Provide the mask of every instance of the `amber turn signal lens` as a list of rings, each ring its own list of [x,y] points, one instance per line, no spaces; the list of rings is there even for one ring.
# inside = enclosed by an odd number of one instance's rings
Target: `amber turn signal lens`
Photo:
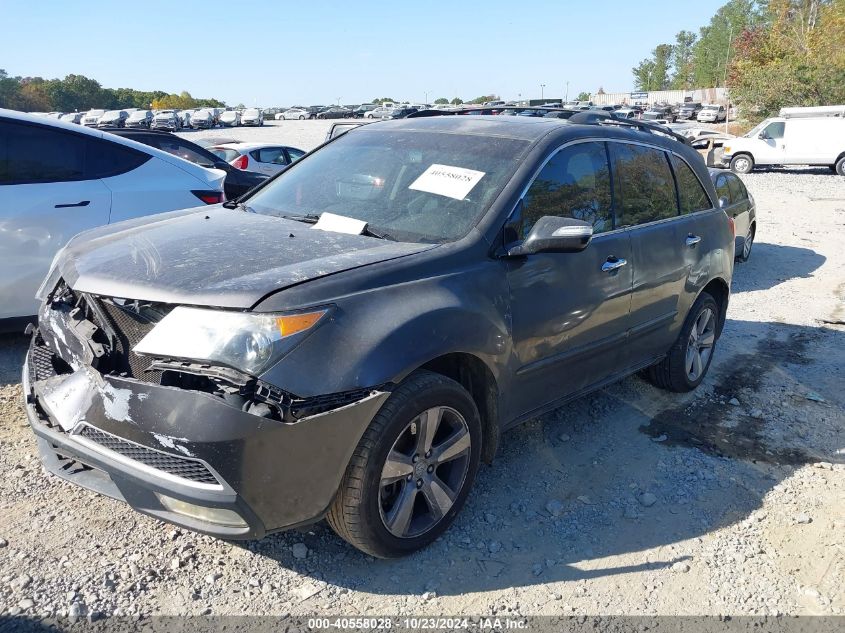
[[[324,310],[321,311],[290,315],[275,318],[280,333],[282,337],[286,337],[301,332],[310,328],[327,312]]]

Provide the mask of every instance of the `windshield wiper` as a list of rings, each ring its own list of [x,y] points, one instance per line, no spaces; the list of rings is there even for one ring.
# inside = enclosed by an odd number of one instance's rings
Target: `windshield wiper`
[[[304,215],[282,215],[278,217],[291,220],[302,222],[310,224],[315,224],[319,219],[319,215],[313,214],[308,214]]]
[[[236,200],[229,200],[222,204],[223,207],[229,209],[239,209],[246,212],[255,212],[252,208],[243,203]]]
[[[309,224],[315,224],[319,221],[320,216],[316,214],[307,214],[305,215],[281,215],[282,218],[301,222]],[[361,235],[367,236],[375,238],[393,241],[398,241],[394,237],[387,233],[379,231],[373,230],[369,225],[365,225]]]
[[[394,237],[387,233],[375,231],[368,226],[367,224],[361,234],[366,236],[392,241],[397,241]]]

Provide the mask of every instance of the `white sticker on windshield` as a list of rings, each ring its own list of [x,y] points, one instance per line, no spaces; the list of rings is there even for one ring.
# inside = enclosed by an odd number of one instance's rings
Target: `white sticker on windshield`
[[[428,168],[409,186],[409,189],[427,192],[460,200],[464,199],[486,173],[484,172],[458,167],[437,164],[433,164]]]
[[[359,235],[364,231],[367,223],[360,220],[327,212],[323,212],[320,216],[318,221],[310,228],[314,229]]]

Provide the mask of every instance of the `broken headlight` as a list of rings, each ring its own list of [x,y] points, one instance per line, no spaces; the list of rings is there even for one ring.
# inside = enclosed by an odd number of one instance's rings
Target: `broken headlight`
[[[134,348],[134,353],[163,358],[178,358],[229,366],[249,374],[258,375],[277,361],[329,312],[327,308],[298,313],[278,314],[246,313],[179,306],[168,313]]]

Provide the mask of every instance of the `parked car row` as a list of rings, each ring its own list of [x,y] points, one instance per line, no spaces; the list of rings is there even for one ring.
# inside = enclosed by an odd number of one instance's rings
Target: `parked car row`
[[[94,109],[86,112],[62,113],[47,113],[44,118],[53,118],[68,123],[80,124],[89,127],[142,127],[150,129],[164,129],[173,131],[192,128],[209,129],[218,126],[230,127],[243,125],[264,126],[264,111],[258,108],[247,108],[243,110],[227,110],[223,108],[203,108],[187,110],[164,109],[158,110],[147,110],[132,108],[124,110],[110,110]]]

